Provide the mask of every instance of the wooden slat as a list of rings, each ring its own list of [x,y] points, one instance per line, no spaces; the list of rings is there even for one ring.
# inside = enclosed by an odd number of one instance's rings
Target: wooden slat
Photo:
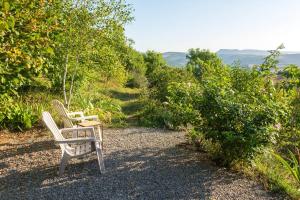
[[[67,127],[69,127],[70,128],[74,126],[72,121],[69,117],[67,113],[68,112],[65,108],[63,104],[59,101],[57,100],[53,100],[52,103],[58,113],[63,120],[65,129]]]
[[[101,122],[97,121],[86,121],[78,123],[78,125],[84,127],[97,126],[101,125]]]

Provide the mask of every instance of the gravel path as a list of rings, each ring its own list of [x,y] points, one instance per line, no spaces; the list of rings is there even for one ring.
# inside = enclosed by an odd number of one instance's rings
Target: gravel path
[[[262,186],[241,176],[215,166],[204,158],[203,154],[186,149],[179,144],[185,141],[183,132],[172,132],[163,130],[142,128],[130,128],[126,129],[110,129],[105,131],[104,140],[106,173],[103,175],[99,174],[95,155],[82,159],[74,160],[69,164],[63,177],[57,177],[58,166],[60,155],[60,149],[54,145],[50,134],[45,132],[34,133],[28,138],[18,141],[16,138],[0,143],[0,199],[283,199],[273,194],[266,192]]]

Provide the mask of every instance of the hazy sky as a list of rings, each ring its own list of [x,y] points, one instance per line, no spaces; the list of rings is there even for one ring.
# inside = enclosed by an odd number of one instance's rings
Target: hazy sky
[[[127,36],[135,41],[135,48],[141,51],[145,51],[149,49],[162,52],[171,51],[186,51],[190,48],[207,48],[216,51],[221,48],[242,49],[274,49],[283,42],[287,50],[296,51],[300,51],[300,0],[128,0],[135,10],[134,13],[135,21],[126,27],[126,32]]]

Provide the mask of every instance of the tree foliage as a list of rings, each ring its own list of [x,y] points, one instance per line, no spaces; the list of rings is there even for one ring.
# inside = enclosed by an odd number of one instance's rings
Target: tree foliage
[[[187,66],[187,70],[193,73],[195,77],[196,77],[200,80],[202,79],[205,73],[210,73],[210,70],[215,70],[212,68],[218,68],[222,66],[223,65],[222,60],[218,57],[216,53],[213,53],[208,50],[204,49],[205,50],[195,49],[190,49],[187,55],[188,62],[186,68]]]
[[[42,80],[49,67],[49,61],[53,56],[56,43],[51,37],[59,31],[59,21],[53,8],[57,6],[53,1],[40,1],[36,0],[30,1],[19,1],[15,0],[9,1],[3,0],[1,2],[1,9],[0,13],[1,17],[0,26],[0,79],[1,83],[0,88],[0,94],[17,94],[18,89],[22,87],[30,86]]]
[[[77,0],[64,0],[42,1],[36,0],[28,1],[10,0],[12,1],[2,0],[0,3],[0,15],[1,19],[0,24],[0,94],[4,95],[2,99],[7,98],[11,99],[12,95],[24,94],[34,88],[39,89],[45,89],[45,87],[60,94],[64,94],[65,104],[69,106],[74,92],[78,91],[82,82],[88,75],[91,71],[99,73],[99,79],[103,78],[107,81],[114,81],[119,84],[125,83],[129,74],[133,73],[134,69],[138,72],[143,74],[145,70],[143,63],[138,64],[139,60],[142,56],[133,50],[128,39],[124,35],[124,25],[128,23],[133,19],[131,15],[131,8],[125,1],[111,0],[96,0],[92,1],[86,0],[81,1]],[[1,106],[0,113],[10,113]],[[15,109],[10,109],[11,112],[15,112]],[[130,54],[127,52],[135,52]],[[1,101],[0,104],[5,103]]]
[[[147,51],[144,55],[144,59],[146,66],[146,74],[147,76],[151,76],[151,75],[155,70],[167,65],[166,62],[163,57],[162,54],[158,53],[154,51]]]

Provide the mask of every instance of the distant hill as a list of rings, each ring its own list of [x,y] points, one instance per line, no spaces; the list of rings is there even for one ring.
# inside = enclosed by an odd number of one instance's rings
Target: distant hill
[[[264,58],[270,54],[266,51],[262,50],[256,50],[248,49],[244,50],[230,49],[222,49],[217,52],[217,53],[226,65],[227,64],[231,64],[235,62],[235,61],[239,61],[242,66],[250,66],[256,64],[260,64],[262,63]],[[187,61],[186,57],[186,53],[182,52],[165,52],[167,53],[163,53],[163,56],[169,65],[177,67],[182,67],[186,65]],[[290,64],[295,64],[299,66],[300,66],[300,52],[292,52],[284,51],[286,52],[282,52],[282,54],[279,59],[279,66],[284,66]]]
[[[187,61],[186,56],[187,54],[183,52],[166,52],[162,54],[164,55],[163,56],[165,60],[166,60],[169,65],[177,67],[182,67],[186,65]]]

